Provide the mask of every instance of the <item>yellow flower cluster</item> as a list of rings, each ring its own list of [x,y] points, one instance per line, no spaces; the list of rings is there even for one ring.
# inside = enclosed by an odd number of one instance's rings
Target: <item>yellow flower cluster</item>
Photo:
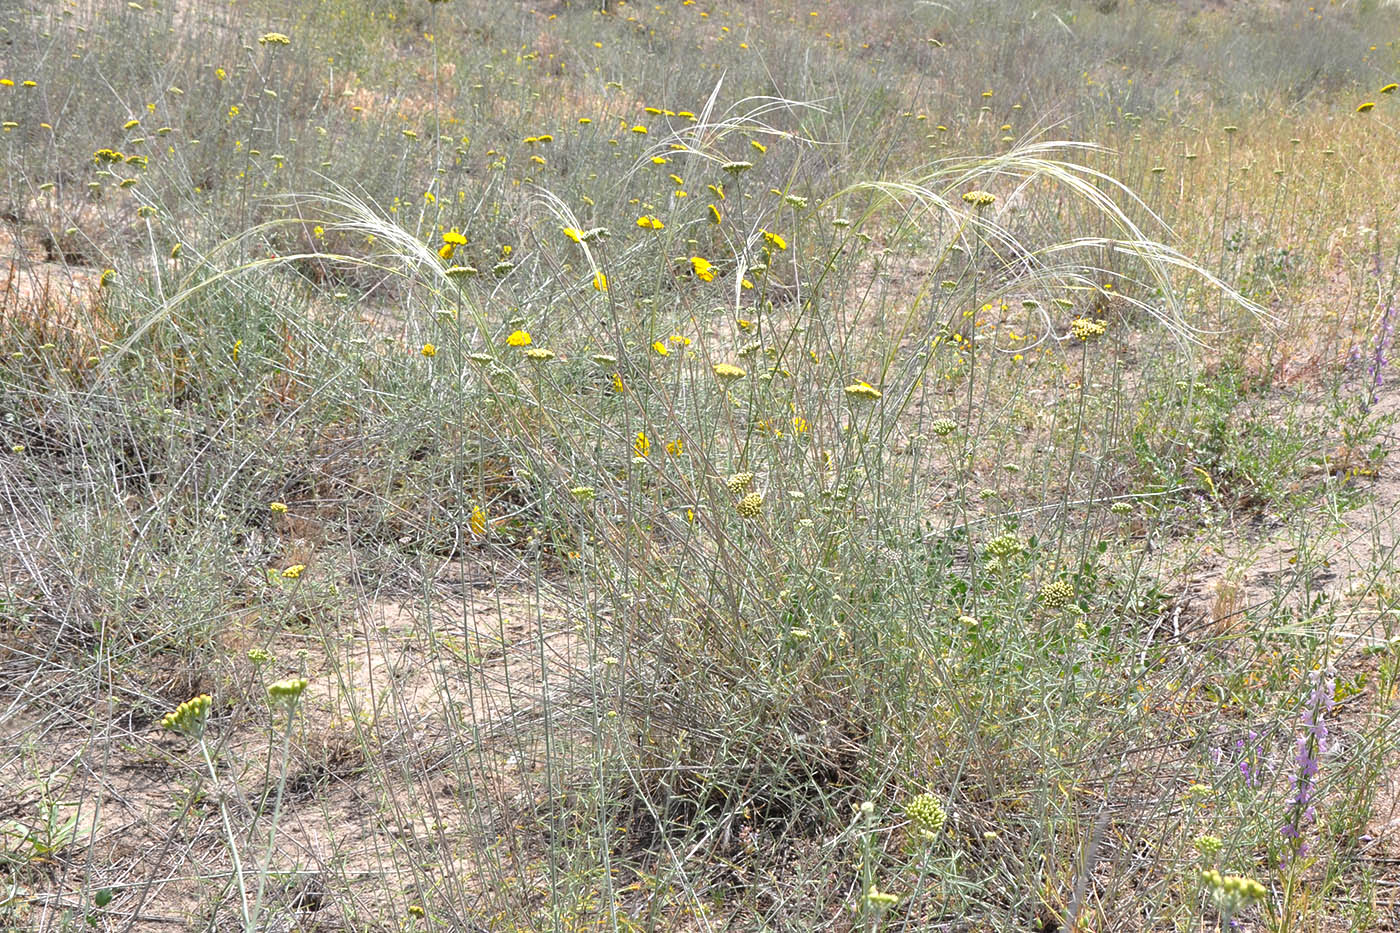
[[[1253,900],[1262,900],[1268,892],[1263,885],[1254,879],[1233,875],[1222,875],[1218,870],[1210,869],[1202,872],[1200,877],[1204,886],[1210,890],[1211,896],[1221,914],[1228,919]]]
[[[182,703],[173,711],[163,717],[161,724],[164,729],[181,733],[196,738],[202,735],[208,719],[213,699],[207,694],[203,694]]]
[[[1106,334],[1107,326],[1104,322],[1087,318],[1081,317],[1074,320],[1070,326],[1073,336],[1082,341],[1089,341]]]
[[[717,378],[723,383],[729,383],[746,377],[746,372],[742,367],[726,362],[721,362],[713,366],[713,370]]]
[[[846,395],[854,401],[876,401],[882,397],[882,393],[877,389],[867,383],[862,381],[845,387],[844,391]]]
[[[307,678],[298,677],[281,680],[268,685],[267,690],[269,701],[273,706],[280,705],[289,710],[295,707],[308,684]]]

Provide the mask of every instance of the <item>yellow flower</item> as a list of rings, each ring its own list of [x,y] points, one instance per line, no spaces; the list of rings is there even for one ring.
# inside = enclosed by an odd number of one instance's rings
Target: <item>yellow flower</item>
[[[646,135],[648,131],[646,125],[638,124],[631,127],[630,132],[640,135]]]
[[[961,196],[963,201],[977,208],[983,208],[991,205],[995,200],[995,196],[989,192],[978,190],[974,190],[965,193]]]
[[[270,32],[261,36],[258,40],[260,44],[267,45],[280,45],[284,46],[290,44],[290,38],[284,34],[274,32]]]
[[[469,528],[474,535],[480,536],[485,534],[488,526],[488,522],[487,515],[480,505],[474,507],[469,519]]]
[[[614,390],[620,394],[625,392],[626,390],[625,384],[619,372],[614,372],[612,375],[612,381]]]
[[[743,368],[731,363],[722,362],[714,365],[713,370],[716,376],[721,382],[726,383],[732,382],[746,377],[746,372]]]
[[[281,514],[288,512],[288,506],[284,503],[275,500],[274,502],[270,503],[269,507],[272,512]]]
[[[663,230],[665,226],[664,222],[653,215],[643,215],[636,220],[637,226],[646,229],[651,229],[657,231]]]
[[[594,273],[593,282],[594,289],[600,292],[606,292],[608,289],[608,282],[604,273],[600,271]]]
[[[709,204],[708,208],[711,218],[711,222],[717,224],[721,222],[722,218],[721,213],[715,204]]]
[[[1071,331],[1075,337],[1083,341],[1089,341],[1103,335],[1107,328],[1104,322],[1082,317],[1071,322]]]
[[[429,358],[435,356],[437,349],[433,343],[425,343],[422,347],[420,351],[423,356]]]
[[[267,691],[270,703],[282,705],[290,712],[294,708],[300,697],[308,685],[307,678],[290,678],[267,685]]]
[[[531,345],[532,341],[531,335],[527,332],[523,330],[515,330],[507,339],[507,344],[512,347],[525,347]]]
[[[750,140],[750,145],[760,153],[766,153],[768,147],[756,140]]]
[[[681,439],[678,438],[667,443],[666,448],[667,452],[673,456],[681,456],[683,449],[683,443]]]
[[[766,240],[774,247],[779,250],[783,250],[787,249],[787,241],[780,235],[763,229],[761,232]]]
[[[847,396],[857,401],[873,401],[882,398],[882,393],[877,389],[862,380],[861,382],[846,386],[844,390]]]
[[[301,564],[294,564],[281,571],[281,576],[288,579],[298,579],[305,569],[305,565]]]
[[[638,431],[634,441],[634,450],[638,456],[644,457],[648,456],[650,449],[650,442],[644,431]]]
[[[792,422],[795,433],[802,434],[807,433],[809,429],[809,425],[806,419],[800,416],[794,416]]]
[[[1379,94],[1387,94],[1394,93],[1399,85],[1396,83],[1389,83],[1379,89]]]
[[[715,277],[714,265],[707,260],[698,256],[692,256],[690,259],[695,275],[704,281],[711,282]]]
[[[659,355],[664,357],[668,355],[670,351],[668,347],[662,342],[658,340],[652,344],[653,350]]]
[[[1362,113],[1367,112],[1374,108],[1376,102],[1372,101],[1368,101],[1357,106],[1356,111],[1358,113]]]
[[[197,739],[202,735],[209,716],[212,700],[211,695],[203,694],[179,704],[175,711],[166,714],[160,722],[163,728],[185,734]]]

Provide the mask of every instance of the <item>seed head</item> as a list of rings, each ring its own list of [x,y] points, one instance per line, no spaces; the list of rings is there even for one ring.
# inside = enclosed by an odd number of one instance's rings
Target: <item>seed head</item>
[[[735,506],[736,510],[740,516],[748,519],[757,518],[761,513],[764,500],[763,495],[758,492],[751,492],[744,496]]]
[[[747,491],[752,484],[754,479],[754,473],[745,471],[736,473],[729,477],[726,482],[727,487],[731,493],[738,495]]]
[[[1015,532],[1008,532],[994,538],[987,542],[984,548],[987,553],[995,557],[1009,557],[1020,553],[1025,550],[1026,544]]]
[[[1038,597],[1042,604],[1050,609],[1059,609],[1069,604],[1075,597],[1075,592],[1073,586],[1068,581],[1058,580],[1045,585],[1039,592]]]
[[[947,817],[945,809],[936,795],[929,793],[922,793],[911,799],[905,808],[905,814],[923,831],[935,836],[943,829]]]
[[[1205,858],[1213,861],[1223,847],[1223,841],[1219,836],[1208,834],[1200,834],[1194,838],[1193,845],[1200,854]]]

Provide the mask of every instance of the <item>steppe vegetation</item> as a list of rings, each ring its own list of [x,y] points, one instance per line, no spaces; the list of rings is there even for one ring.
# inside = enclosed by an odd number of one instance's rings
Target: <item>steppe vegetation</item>
[[[406,0],[13,0],[0,7],[0,928],[21,930],[860,931],[1400,930],[1400,595],[1392,344],[1400,253],[1400,8],[1375,3],[837,2]]]

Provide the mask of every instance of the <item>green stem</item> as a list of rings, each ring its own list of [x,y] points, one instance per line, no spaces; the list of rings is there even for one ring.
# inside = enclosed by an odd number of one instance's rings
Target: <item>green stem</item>
[[[287,728],[283,735],[282,764],[267,845],[258,874],[258,885],[253,910],[250,916],[246,910],[246,893],[244,897],[245,905],[245,933],[256,933],[258,919],[260,915],[266,882],[275,845],[277,825],[279,820],[288,771],[287,764],[291,735],[294,724],[295,706],[289,706]]]
[[[228,844],[241,900],[241,908],[246,928],[251,931],[252,927],[252,919],[248,910],[248,899],[237,841],[233,833],[227,807],[221,797],[219,803],[220,814]],[[200,737],[198,744],[209,775],[211,786],[217,794],[217,778],[215,768],[203,738]]]

